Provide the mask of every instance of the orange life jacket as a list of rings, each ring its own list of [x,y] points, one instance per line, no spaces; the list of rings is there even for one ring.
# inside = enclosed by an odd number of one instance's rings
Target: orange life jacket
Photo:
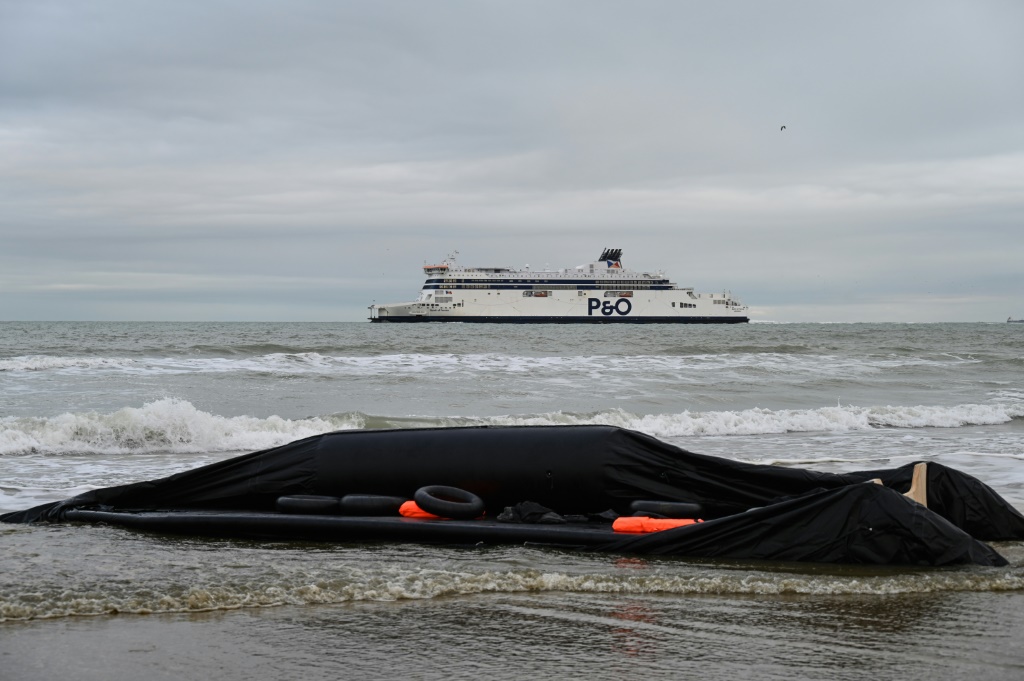
[[[688,525],[704,521],[696,519],[656,518],[646,517],[624,516],[616,519],[613,523],[613,530],[617,532],[632,533],[644,533],[655,532]]]
[[[413,499],[405,502],[400,506],[399,511],[400,515],[411,518],[432,519],[440,519],[441,517],[427,512],[421,509]]]

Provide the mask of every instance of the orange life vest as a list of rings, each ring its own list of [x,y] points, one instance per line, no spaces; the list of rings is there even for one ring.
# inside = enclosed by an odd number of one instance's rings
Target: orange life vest
[[[430,519],[440,519],[441,517],[427,512],[421,509],[413,499],[405,502],[400,506],[399,511],[400,515],[411,518]]]
[[[617,532],[632,533],[647,533],[660,531],[702,522],[702,520],[695,519],[658,518],[644,517],[624,516],[616,519],[613,523],[613,530]]]

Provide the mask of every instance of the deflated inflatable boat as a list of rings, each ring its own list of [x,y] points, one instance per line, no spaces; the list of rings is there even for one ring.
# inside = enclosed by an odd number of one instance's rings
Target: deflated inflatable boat
[[[637,432],[606,426],[545,426],[347,431],[328,433],[151,481],[96,490],[75,497],[0,517],[5,522],[69,521],[110,523],[154,532],[266,539],[333,541],[394,541],[470,544],[530,543],[604,552],[840,563],[947,565],[955,564],[1006,565],[1005,559],[982,541],[1024,539],[1024,517],[985,484],[968,475],[935,463],[839,474],[744,463],[692,453]],[[451,486],[483,500],[485,515],[469,520],[413,518],[355,510],[338,502],[350,495],[412,499],[422,487]],[[704,521],[641,534],[616,532],[609,521],[616,515],[632,515],[639,502],[678,502],[676,506],[646,505],[650,508],[689,508]],[[303,498],[317,503],[303,510]],[[548,513],[517,512],[537,508]]]

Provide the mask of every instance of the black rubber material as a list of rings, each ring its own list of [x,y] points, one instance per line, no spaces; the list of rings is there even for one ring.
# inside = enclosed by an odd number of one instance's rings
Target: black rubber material
[[[407,499],[403,497],[395,496],[355,494],[350,494],[341,498],[340,503],[341,512],[346,515],[373,516],[398,515],[399,509]]]
[[[444,518],[459,519],[472,519],[480,517],[484,512],[486,506],[481,498],[470,492],[454,487],[439,485],[423,486],[415,492],[414,497],[415,502],[422,510]]]
[[[289,495],[278,497],[275,504],[276,509],[281,513],[294,514],[335,514],[339,512],[339,498],[331,496],[309,495]]]
[[[284,513],[273,511],[279,497],[300,494],[341,496],[347,492],[407,497],[423,486],[445,484],[471,492],[486,500],[488,517],[528,500],[566,517],[608,509],[616,515],[631,513],[630,502],[643,499],[701,504],[704,523],[633,536],[606,531],[600,550],[653,555],[671,555],[727,559],[859,564],[945,565],[966,564],[1005,566],[1008,561],[981,541],[1024,541],[1024,515],[980,480],[935,462],[927,464],[928,507],[912,501],[900,492],[910,486],[918,461],[893,469],[856,471],[840,474],[745,462],[692,453],[637,432],[606,426],[488,426],[463,428],[412,428],[389,430],[352,430],[327,433],[157,479],[89,491],[71,498],[0,516],[0,522],[60,522],[67,520],[139,522],[139,527],[166,527],[189,532],[296,538],[300,527],[308,539],[354,536],[346,530],[365,528],[364,540],[397,540],[429,533],[430,541],[486,541],[488,537],[545,537],[568,539],[572,524],[501,529],[485,520],[443,520]],[[189,512],[156,520],[152,514],[176,508],[222,510],[199,517]],[[123,512],[78,514],[101,508]],[[880,478],[884,485],[861,483]],[[531,534],[542,527],[552,534]]]
[[[702,505],[695,503],[643,500],[637,500],[630,503],[630,510],[636,515],[646,513],[667,518],[701,518],[703,511]]]
[[[481,543],[521,545],[527,543],[569,547],[600,547],[619,538],[609,525],[604,523],[551,525],[501,523],[495,520],[450,520],[442,521],[393,517],[369,517],[334,515],[303,515],[261,512],[190,511],[110,512],[76,509],[68,512],[66,520],[80,522],[105,523],[147,531],[193,536],[241,537],[264,540],[350,542],[401,541],[475,546]]]

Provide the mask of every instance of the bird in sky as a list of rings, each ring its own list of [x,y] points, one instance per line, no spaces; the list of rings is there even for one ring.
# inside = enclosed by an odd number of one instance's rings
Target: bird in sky
[[[784,124],[782,127],[781,125],[780,131],[786,129],[786,127]]]

